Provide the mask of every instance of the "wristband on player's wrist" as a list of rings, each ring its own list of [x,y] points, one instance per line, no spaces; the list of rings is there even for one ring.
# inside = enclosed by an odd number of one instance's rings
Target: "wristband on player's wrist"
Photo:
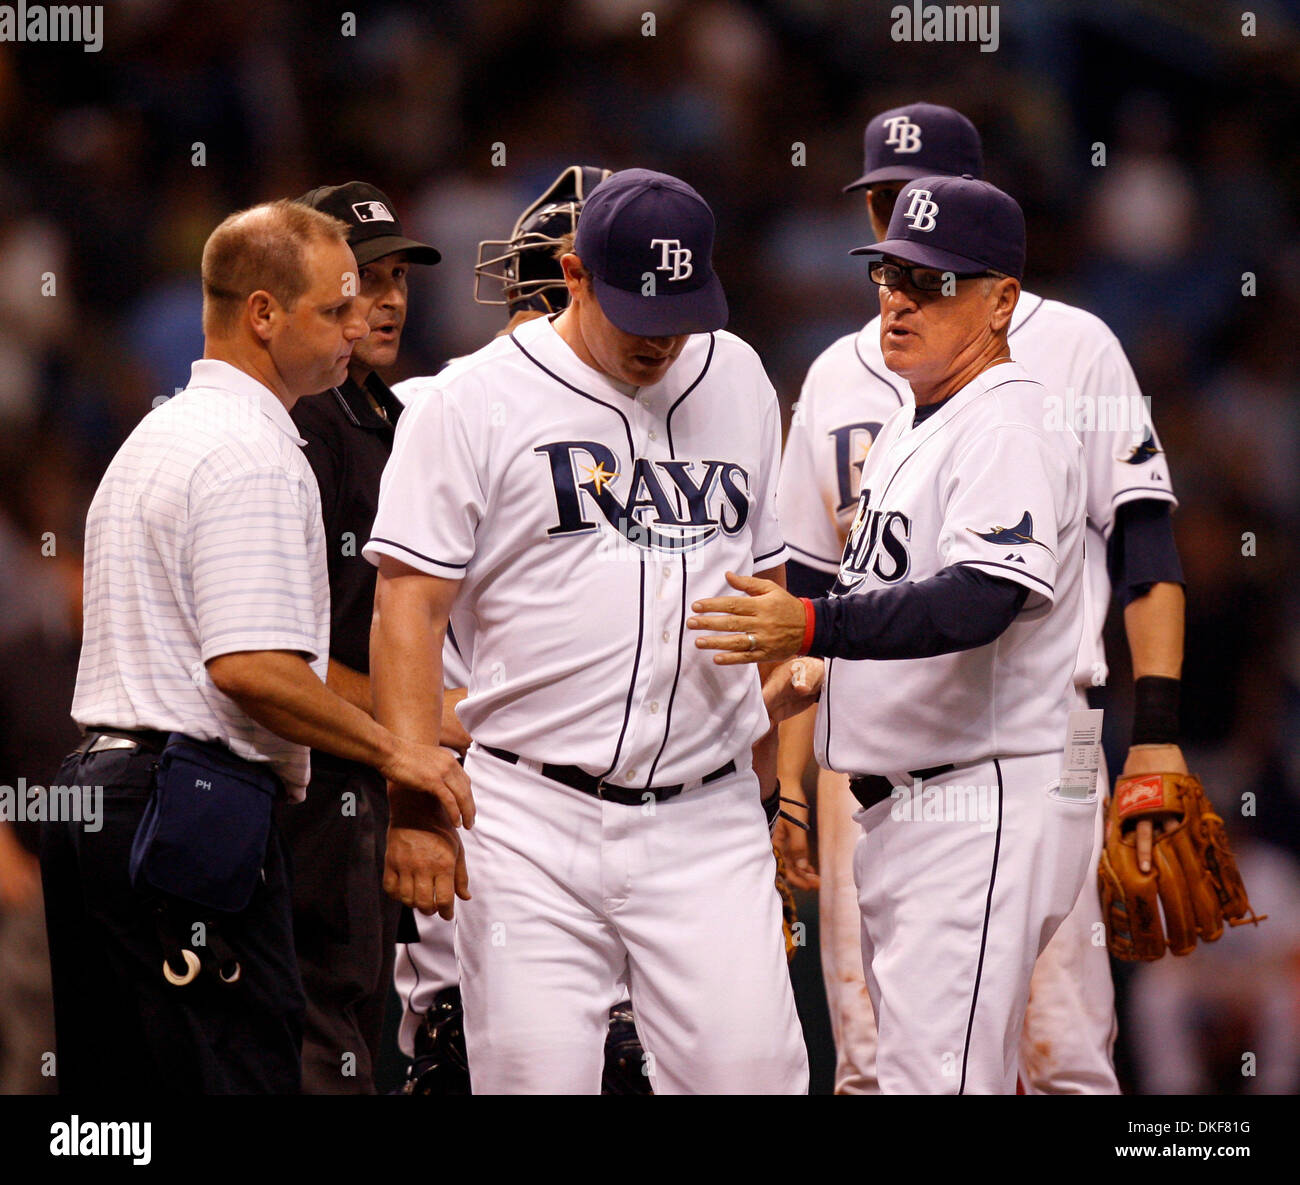
[[[812,600],[806,597],[798,598],[803,603],[805,618],[805,628],[798,655],[807,655],[811,647],[816,627],[816,611]]]
[[[781,795],[781,784],[779,778],[771,795],[762,800],[768,824],[769,833],[774,831],[778,818],[782,818],[804,831],[810,830],[808,824],[791,816],[780,807],[782,803],[799,806],[809,809],[807,802],[788,798]]]
[[[1134,686],[1134,714],[1131,747],[1146,745],[1173,745],[1178,744],[1181,679],[1157,676],[1143,676],[1136,680]]]

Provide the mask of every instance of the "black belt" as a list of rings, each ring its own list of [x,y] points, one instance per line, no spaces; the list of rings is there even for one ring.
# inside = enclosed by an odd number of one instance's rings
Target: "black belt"
[[[85,754],[100,736],[109,736],[135,742],[138,746],[150,752],[161,753],[167,741],[169,733],[157,730],[132,730],[93,726],[86,730],[84,738],[74,751],[80,754]]]
[[[856,775],[849,778],[849,789],[864,811],[890,797],[894,787],[890,779],[881,775]],[[923,781],[948,772],[957,767],[950,763],[909,772],[909,777]]]
[[[641,805],[648,794],[656,801],[663,801],[681,794],[685,784],[644,788],[630,788],[613,785],[576,766],[544,763],[540,768],[543,776],[600,799],[627,805]],[[701,778],[701,784],[706,784],[730,775],[737,770],[733,759]],[[515,753],[485,745],[479,745],[484,751],[510,764],[517,764],[521,758]]]

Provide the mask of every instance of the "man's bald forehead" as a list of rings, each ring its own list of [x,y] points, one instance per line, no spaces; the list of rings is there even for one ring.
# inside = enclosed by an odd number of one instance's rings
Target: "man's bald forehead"
[[[292,309],[309,284],[304,253],[308,244],[320,241],[347,244],[348,227],[342,220],[286,198],[239,211],[227,217],[210,235],[203,252],[204,333],[227,330],[250,294],[259,290],[268,292],[285,308]]]

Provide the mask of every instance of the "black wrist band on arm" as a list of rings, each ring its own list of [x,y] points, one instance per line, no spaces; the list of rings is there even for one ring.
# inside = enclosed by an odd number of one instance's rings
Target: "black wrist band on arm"
[[[1144,676],[1137,679],[1134,686],[1135,702],[1131,744],[1178,744],[1181,679],[1156,676]]]

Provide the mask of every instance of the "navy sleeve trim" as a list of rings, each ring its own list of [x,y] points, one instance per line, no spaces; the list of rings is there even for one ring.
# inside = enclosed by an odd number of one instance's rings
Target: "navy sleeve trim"
[[[1176,497],[1170,490],[1157,487],[1139,486],[1137,487],[1126,487],[1113,493],[1111,501],[1113,506],[1117,499],[1126,494],[1138,492],[1149,496],[1149,500],[1171,503],[1176,502]],[[1139,501],[1135,499],[1129,501]]]
[[[1050,593],[1054,591],[1054,585],[1042,580],[1026,570],[998,562],[982,560],[964,560],[957,563],[953,567],[963,567],[977,565],[981,567],[992,567],[1001,568],[1026,578],[1032,581]]]
[[[467,568],[467,563],[455,563],[438,559],[427,555],[394,540],[376,536],[372,538],[371,543],[383,543],[397,548],[430,563],[449,568],[462,569]]]
[[[787,549],[784,543],[781,547],[758,556],[754,557],[755,566],[763,561],[779,554]]]

